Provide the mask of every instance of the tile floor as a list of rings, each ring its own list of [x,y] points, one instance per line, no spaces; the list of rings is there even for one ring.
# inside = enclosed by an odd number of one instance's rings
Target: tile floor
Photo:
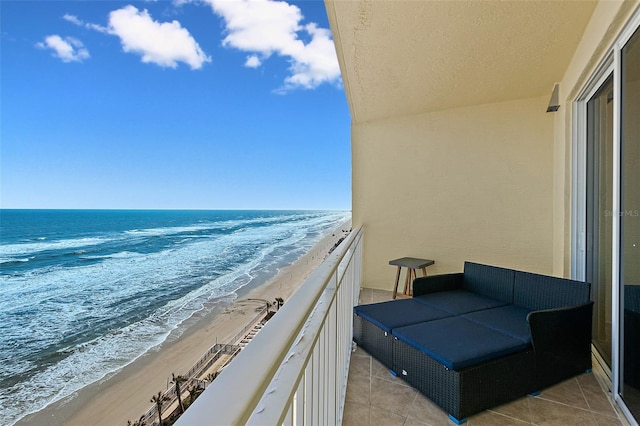
[[[470,417],[466,424],[470,426],[489,425],[551,425],[555,426],[580,425],[629,425],[612,403],[606,387],[606,380],[603,373],[594,368],[594,373],[584,374],[542,391],[541,395],[534,397],[528,396]],[[344,415],[343,425],[382,425],[386,426],[401,425],[407,426],[430,425],[455,425],[448,418],[447,414],[416,390],[400,379],[392,376],[386,368],[362,349],[357,347],[351,357]],[[361,303],[373,303],[391,299],[391,292],[367,289],[361,292]]]

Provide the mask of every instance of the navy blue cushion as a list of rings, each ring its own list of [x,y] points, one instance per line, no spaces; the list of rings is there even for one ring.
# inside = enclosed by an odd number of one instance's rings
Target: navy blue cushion
[[[461,317],[452,317],[408,326],[394,329],[392,333],[395,337],[425,354],[450,369],[457,370],[479,364],[483,362],[521,351],[527,349],[529,345],[520,340],[470,321]]]
[[[493,308],[506,305],[506,303],[502,301],[494,299],[464,290],[453,290],[426,294],[413,299],[427,305],[454,315],[459,315],[480,310]]]
[[[467,261],[464,265],[464,277],[463,288],[467,290],[509,303],[513,303],[514,270],[494,266],[479,264]]]
[[[452,316],[449,313],[430,307],[418,302],[414,299],[399,299],[373,304],[361,305],[354,307],[354,313],[367,320],[383,330],[390,333],[394,328]]]
[[[530,342],[530,332],[527,317],[530,309],[514,305],[508,305],[506,306],[469,313],[462,316],[464,318],[487,327],[528,343]]]

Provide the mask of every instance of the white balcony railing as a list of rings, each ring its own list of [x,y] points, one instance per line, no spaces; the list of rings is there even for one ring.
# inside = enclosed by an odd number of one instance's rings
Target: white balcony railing
[[[176,423],[180,426],[203,424],[245,425],[317,425],[340,424],[342,420],[351,349],[353,307],[358,301],[361,279],[362,242],[363,232],[361,228],[353,231],[311,275],[251,342],[204,392]]]

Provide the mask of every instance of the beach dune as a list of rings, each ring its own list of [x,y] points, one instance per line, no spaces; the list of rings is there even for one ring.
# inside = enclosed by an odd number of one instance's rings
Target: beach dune
[[[126,425],[128,420],[136,421],[152,406],[150,400],[153,395],[168,388],[172,373],[178,375],[185,374],[214,343],[233,343],[228,341],[255,318],[257,310],[264,306],[266,301],[272,301],[277,297],[283,298],[286,302],[310,274],[325,259],[329,252],[351,227],[351,222],[347,221],[325,236],[303,256],[291,265],[280,270],[275,277],[253,289],[248,288],[231,304],[199,318],[192,318],[186,330],[178,331],[158,347],[150,351],[119,371],[94,384],[86,387],[73,396],[55,403],[36,413],[30,415],[21,420],[18,425]]]

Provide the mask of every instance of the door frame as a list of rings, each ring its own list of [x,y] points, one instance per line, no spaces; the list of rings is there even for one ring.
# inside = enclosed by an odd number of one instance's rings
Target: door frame
[[[612,250],[611,254],[612,264],[612,392],[614,399],[630,422],[634,423],[634,417],[626,406],[621,396],[623,382],[621,377],[623,361],[621,351],[621,338],[624,332],[623,314],[620,303],[620,269],[621,219],[619,214],[621,199],[621,65],[621,50],[640,27],[640,5],[635,11],[606,54],[585,84],[573,103],[572,112],[572,187],[571,274],[574,279],[584,280],[586,271],[586,180],[587,152],[586,148],[587,136],[587,103],[611,75],[613,75],[614,96],[613,115],[613,175]]]

